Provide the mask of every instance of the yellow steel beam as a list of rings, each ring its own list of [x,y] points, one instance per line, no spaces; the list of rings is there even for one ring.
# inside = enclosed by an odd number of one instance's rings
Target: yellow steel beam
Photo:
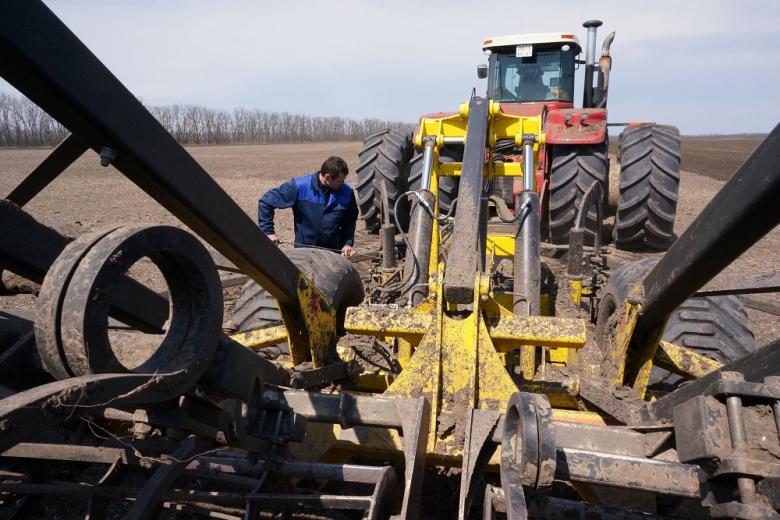
[[[540,316],[521,317],[502,315],[489,320],[487,324],[487,332],[497,351],[502,352],[510,351],[523,345],[534,345],[547,347],[582,348],[586,341],[586,323],[581,319]],[[419,339],[430,330],[434,319],[433,312],[420,312],[421,309],[399,309],[360,307],[354,307],[347,310],[344,328],[351,333],[379,337],[392,336],[414,341]]]
[[[230,338],[246,347],[256,350],[288,341],[287,328],[283,325],[279,325],[252,330],[247,332],[232,334]]]
[[[660,341],[659,347],[654,359],[654,364],[669,371],[687,378],[699,378],[709,373],[722,367],[723,364],[713,359],[672,343],[664,341]]]
[[[348,307],[345,317],[345,330],[353,334],[368,335],[378,337],[392,336],[397,337],[413,342],[419,340],[431,326],[434,317],[432,305],[423,303],[424,308],[406,309],[399,309],[368,307]]]
[[[488,324],[489,334],[496,348],[499,352],[512,350],[523,345],[533,345],[546,347],[579,348],[584,347],[586,340],[586,323],[582,319],[538,316],[514,317],[502,316],[497,321]]]
[[[486,247],[493,257],[514,257],[515,236],[512,234],[488,234]]]
[[[492,166],[494,167],[493,172],[493,176],[517,176],[522,177],[522,163],[507,163],[497,162]]]

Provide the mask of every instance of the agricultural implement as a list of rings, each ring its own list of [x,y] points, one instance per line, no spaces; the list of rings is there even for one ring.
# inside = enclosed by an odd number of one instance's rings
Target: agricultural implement
[[[403,265],[399,265],[394,240],[386,240],[377,285],[362,305],[362,285],[349,261],[316,249],[283,254],[102,64],[41,2],[3,2],[0,23],[0,74],[73,133],[0,204],[0,266],[41,284],[35,316],[4,316],[0,373],[0,509],[5,517],[26,518],[65,506],[69,517],[153,518],[168,514],[230,518],[259,518],[274,515],[332,518],[412,518],[441,516],[442,501],[430,496],[432,475],[457,469],[457,517],[647,517],[777,518],[780,465],[780,343],[776,341],[726,364],[661,338],[667,321],[698,290],[734,292],[718,273],[780,221],[780,127],[775,129],[658,263],[627,264],[610,273],[596,232],[586,246],[588,213],[604,213],[604,192],[597,182],[586,186],[569,234],[563,284],[540,262],[541,210],[537,170],[547,137],[540,115],[519,114],[494,99],[473,96],[457,113],[423,119],[415,139],[422,152],[419,188],[398,196],[411,199]],[[179,218],[194,233],[170,226],[112,226],[70,238],[37,222],[22,207],[79,156],[91,150]],[[165,335],[146,361],[126,367],[108,337],[116,326]],[[357,337],[375,337],[389,348],[386,370],[369,370],[337,340],[346,331]],[[251,278],[237,304],[238,333],[223,332],[223,288],[233,278],[219,278],[218,269]],[[141,258],[149,258],[166,278],[167,293],[155,293],[126,274]],[[554,317],[557,287],[566,287],[587,318]],[[777,275],[725,280],[742,292],[778,290]],[[651,388],[654,366],[694,381],[659,390]],[[491,188],[506,177],[520,183],[512,208]],[[457,199],[443,212],[440,187],[448,177],[459,177]],[[494,144],[508,141],[522,152],[520,162],[497,160]],[[400,213],[385,206],[384,226],[397,227]],[[462,157],[442,159],[451,144],[463,146]]]

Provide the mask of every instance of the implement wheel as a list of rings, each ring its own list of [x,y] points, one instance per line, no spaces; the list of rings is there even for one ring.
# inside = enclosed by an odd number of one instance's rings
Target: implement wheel
[[[360,217],[365,223],[366,229],[371,233],[377,233],[382,223],[382,196],[381,185],[384,184],[388,199],[391,222],[393,218],[394,205],[399,195],[405,191],[407,184],[408,164],[412,150],[411,137],[396,130],[387,129],[365,138],[363,148],[359,154],[359,164],[356,170],[357,174],[356,191]],[[408,211],[398,217],[402,227],[408,226]]]
[[[740,358],[758,349],[754,337],[749,328],[747,315],[741,300],[736,296],[728,295],[689,298],[673,311],[667,322],[662,338],[676,345],[709,357],[725,364]],[[628,296],[630,286],[643,280],[658,261],[654,259],[643,259],[625,264],[616,270],[610,279],[601,296],[602,300],[599,309],[599,323],[606,323],[607,316],[616,309]],[[659,367],[653,367],[650,382],[650,388],[658,390],[672,390],[683,381],[681,377],[671,373]]]
[[[681,147],[678,129],[674,126],[656,125],[643,125],[627,128],[620,134],[619,153],[621,167],[619,196],[614,231],[614,241],[619,248],[629,250],[666,250],[675,240],[673,232],[679,190]]]
[[[550,240],[555,244],[568,244],[569,232],[572,228],[584,194],[593,183],[600,184],[604,192],[603,206],[606,210],[609,187],[609,165],[607,155],[608,144],[605,142],[593,145],[553,145],[551,149],[551,169],[548,212]],[[599,226],[595,209],[588,212],[586,226],[586,241],[592,244],[595,233]]]
[[[288,257],[323,294],[330,305],[337,309],[337,321],[339,333],[343,333],[343,321],[347,307],[359,305],[363,301],[364,291],[360,276],[353,263],[340,254],[331,251],[311,248],[297,248],[286,252]],[[238,332],[245,332],[255,329],[283,323],[277,302],[274,297],[252,279],[242,287],[235,306],[233,318]]]

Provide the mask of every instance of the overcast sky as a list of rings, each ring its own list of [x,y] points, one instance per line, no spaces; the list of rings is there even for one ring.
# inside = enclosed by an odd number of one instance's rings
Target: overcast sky
[[[645,120],[678,125],[683,133],[768,132],[780,119],[780,0],[717,1],[713,0],[595,1],[546,0],[541,2],[505,1],[473,2],[446,0],[368,2],[355,0],[305,1],[217,0],[208,1],[162,0],[50,0],[46,3],[131,90],[149,104],[194,103],[223,108],[243,107],[308,114],[415,121],[422,112],[455,110],[474,88],[484,93],[485,82],[476,78],[475,66],[486,61],[479,44],[488,36],[529,32],[562,31],[576,33],[584,45],[583,20],[603,19],[598,46],[610,30],[618,32],[612,47],[613,65],[609,103],[611,121]],[[2,82],[0,91],[13,91]]]

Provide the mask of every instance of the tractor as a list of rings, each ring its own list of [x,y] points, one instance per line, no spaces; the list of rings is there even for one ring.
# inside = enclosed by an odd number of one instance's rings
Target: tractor
[[[604,39],[600,57],[596,57],[597,29],[603,22],[593,20],[583,23],[588,32],[584,50],[575,34],[562,32],[490,37],[483,41],[482,47],[489,64],[477,66],[477,77],[487,80],[487,98],[500,104],[505,114],[541,117],[545,141],[540,147],[535,186],[540,197],[543,237],[553,246],[565,247],[586,190],[593,182],[601,185],[606,215],[615,214],[611,237],[618,248],[635,251],[666,250],[674,240],[673,232],[679,184],[680,154],[679,130],[673,126],[650,123],[607,123],[607,103],[612,62],[610,48],[615,36],[614,31]],[[394,218],[394,203],[400,193],[420,186],[422,167],[422,149],[414,138],[393,130],[386,130],[367,137],[360,155],[357,188],[361,217],[370,232],[379,232],[382,210],[382,192],[386,190],[390,216]],[[609,126],[627,126],[620,135],[617,151],[619,163],[619,186],[610,186]],[[512,206],[523,186],[507,177],[494,181],[493,192]],[[522,161],[522,150],[509,140],[492,143],[496,159],[509,163]],[[458,179],[451,176],[439,184],[440,207],[446,212],[458,192]],[[463,151],[462,144],[444,142],[438,151],[439,160],[446,162],[460,161]],[[575,106],[575,72],[581,65],[585,67],[581,109]],[[592,210],[587,217],[587,240],[590,244],[601,224]],[[399,206],[398,225],[403,228],[408,224],[410,208],[403,201]],[[443,113],[423,115],[422,119],[441,117]]]

